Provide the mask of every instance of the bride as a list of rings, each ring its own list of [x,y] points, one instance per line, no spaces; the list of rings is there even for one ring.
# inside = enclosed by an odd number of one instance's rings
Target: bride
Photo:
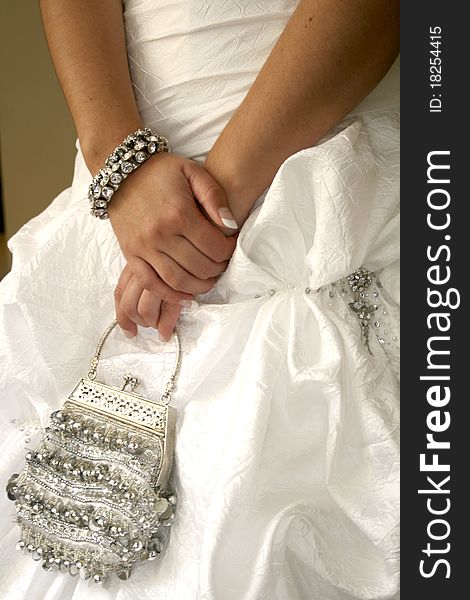
[[[77,151],[73,183],[8,241],[14,265],[1,284],[2,482],[23,467],[25,450],[37,444],[50,412],[58,407],[86,368],[100,334],[115,314],[127,340],[116,334],[100,367],[99,379],[116,386],[124,368],[140,374],[147,397],[157,397],[174,350],[170,335],[177,326],[184,360],[172,401],[177,410],[174,481],[178,496],[178,513],[165,554],[126,581],[100,585],[47,572],[14,548],[19,535],[11,504],[5,498],[1,521],[0,596],[8,600],[79,600],[93,593],[97,598],[189,600],[383,600],[398,597],[398,491],[399,113],[398,2],[366,0],[236,0],[110,0],[106,2],[41,0],[41,11],[52,58],[77,129]],[[90,216],[87,188],[107,157],[126,135],[146,125],[168,139],[171,150],[150,158],[124,181],[108,205],[109,220]]]

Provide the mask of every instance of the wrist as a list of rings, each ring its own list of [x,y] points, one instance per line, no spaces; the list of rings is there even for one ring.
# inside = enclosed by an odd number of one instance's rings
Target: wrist
[[[110,201],[127,177],[137,169],[140,169],[145,162],[158,153],[170,151],[168,140],[149,128],[140,128],[124,137],[105,160],[103,166],[92,180],[89,186],[88,196],[92,215],[104,220],[110,216],[107,209]]]
[[[202,164],[203,168],[207,170],[223,189],[226,195],[229,208],[240,228],[250,213],[256,201],[266,188],[262,183],[256,183],[247,171],[237,170],[235,161],[226,159],[234,158],[225,152],[222,157],[213,147],[207,155],[205,160]]]
[[[142,122],[139,117],[134,119],[126,121],[122,124],[107,127],[106,129],[95,130],[91,132],[79,135],[80,146],[85,163],[93,177],[94,177],[103,166],[106,159],[123,140],[128,135],[139,128],[143,127]]]

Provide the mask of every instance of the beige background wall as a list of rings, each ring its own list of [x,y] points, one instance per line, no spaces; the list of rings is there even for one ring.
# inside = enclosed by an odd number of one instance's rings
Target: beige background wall
[[[76,152],[75,143],[76,133],[51,61],[43,29],[37,0],[0,0],[0,41],[1,57],[0,132],[3,203],[6,233],[0,241],[0,278],[8,268],[9,254],[6,250],[5,241],[22,225],[45,208],[59,192],[70,186]]]

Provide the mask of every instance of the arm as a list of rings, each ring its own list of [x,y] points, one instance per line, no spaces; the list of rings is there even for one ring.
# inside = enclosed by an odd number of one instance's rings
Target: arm
[[[39,0],[43,23],[53,63],[77,131],[83,156],[88,168],[93,176],[102,167],[105,159],[127,135],[143,125],[135,99],[129,71],[121,0],[79,0]],[[194,172],[195,165],[186,165],[188,179],[192,179],[199,192],[198,199],[201,204],[201,209],[213,224],[229,235],[234,231],[226,228],[217,213],[216,207],[227,203],[213,192],[209,202],[202,191],[216,183],[203,169],[198,178]],[[110,215],[118,202],[112,201]],[[220,254],[224,251],[218,248]],[[131,179],[134,183],[135,175]],[[201,183],[201,176],[205,183]]]
[[[224,192],[207,170],[195,162],[173,153],[162,153],[147,161],[122,184],[109,206],[110,221],[127,263],[115,291],[116,312],[120,326],[132,333],[136,333],[136,323],[146,326],[157,326],[162,333],[169,336],[181,308],[179,301],[191,299],[193,294],[208,291],[226,267],[235,247],[234,228],[222,221],[218,210],[228,206]],[[54,65],[76,127],[84,159],[91,173],[95,174],[115,147],[127,135],[142,125],[134,95],[129,71],[121,0],[39,0],[45,31]],[[200,208],[199,203],[205,208],[207,219]]]
[[[44,27],[53,62],[76,128],[85,161],[91,173],[95,175],[113,149],[127,135],[142,125],[135,101],[128,68],[121,0],[105,0],[98,2],[91,0],[39,0]]]
[[[110,220],[124,256],[143,287],[171,303],[208,291],[226,266],[235,246],[235,240],[223,233],[234,234],[233,228],[227,230],[217,211],[226,204],[225,194],[206,170],[196,163],[173,153],[163,153],[148,160],[122,184],[109,206]],[[84,159],[91,173],[96,174],[106,158],[124,137],[142,125],[134,95],[129,71],[121,0],[40,0],[43,22],[54,65],[76,127]],[[201,212],[195,196],[212,218],[212,222]]]
[[[399,52],[399,0],[301,0],[249,91],[208,154],[203,165],[225,189],[232,213],[239,224],[244,222],[256,200],[271,183],[278,169],[284,160],[301,149],[313,146],[375,87],[387,72]]]

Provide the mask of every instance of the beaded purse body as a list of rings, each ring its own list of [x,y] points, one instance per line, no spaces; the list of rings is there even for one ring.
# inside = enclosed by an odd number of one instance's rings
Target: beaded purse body
[[[95,381],[101,347],[118,321],[114,320],[106,329],[100,339],[87,376],[80,379],[60,409],[52,412],[37,449],[26,454],[26,465],[20,473],[11,476],[7,485],[7,495],[15,504],[17,522],[21,530],[21,539],[16,546],[41,563],[45,570],[62,572],[101,582],[113,573],[120,579],[128,579],[134,567],[158,557],[167,546],[170,527],[175,518],[176,496],[169,483],[169,477],[172,469],[176,410],[168,405],[175,384],[181,357],[179,337],[175,329],[173,336],[176,343],[177,356],[171,376],[159,401],[152,401],[135,392],[139,379],[125,374],[123,387],[116,388]]]

